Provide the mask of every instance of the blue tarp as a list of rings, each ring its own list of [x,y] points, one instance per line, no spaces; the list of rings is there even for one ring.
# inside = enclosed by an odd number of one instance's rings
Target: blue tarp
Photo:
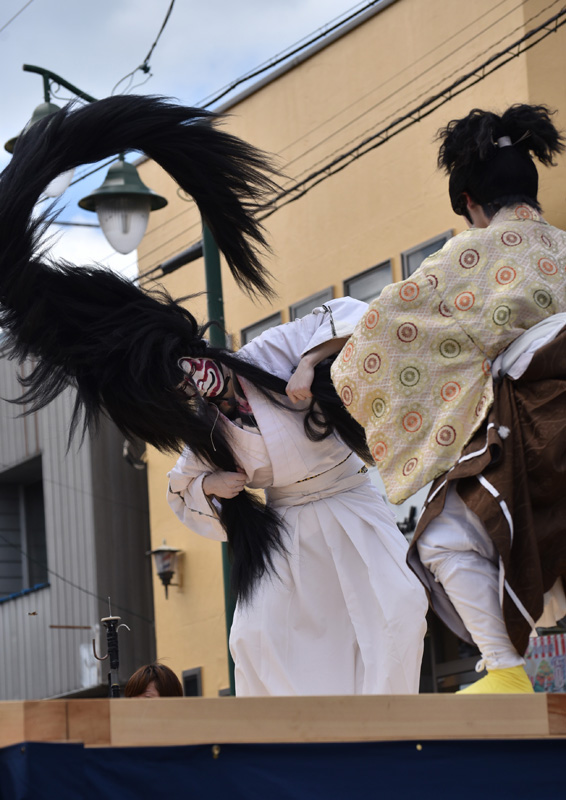
[[[79,744],[27,743],[0,749],[0,800],[197,800],[363,800],[524,800],[537,800],[566,797],[566,740],[522,740],[512,741],[479,741],[393,742],[340,744],[222,745],[215,759],[212,746],[125,748],[85,748]]]

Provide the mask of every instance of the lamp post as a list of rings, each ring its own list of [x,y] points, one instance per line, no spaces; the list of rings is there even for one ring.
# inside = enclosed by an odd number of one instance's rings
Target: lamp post
[[[150,212],[167,206],[167,200],[153,191],[143,184],[134,165],[125,161],[121,153],[118,162],[110,166],[104,182],[97,190],[79,201],[79,207],[89,211],[96,211],[103,232],[110,245],[124,255],[136,249],[145,233]],[[49,70],[31,65],[24,65],[23,70],[41,75],[44,89],[44,102],[35,109],[31,118],[24,130],[60,108],[51,102],[51,82],[63,87],[87,102],[97,102],[95,98]],[[48,197],[56,197],[63,193],[70,183],[73,171],[68,171],[51,182],[44,192]],[[13,152],[18,136],[9,139],[4,148],[9,152]]]
[[[209,328],[210,344],[215,347],[226,347],[226,341],[224,327],[224,317],[223,294],[219,250],[214,238],[207,225],[203,222],[203,250],[207,299],[207,319],[216,321],[219,325],[214,325]],[[230,694],[235,695],[235,685],[234,664],[229,647],[229,639],[235,608],[235,599],[231,589],[230,580],[230,562],[227,542],[223,542],[221,546],[222,550],[222,560],[224,596],[230,689]]]
[[[72,91],[75,95],[88,102],[95,102],[95,98],[79,89],[51,71],[31,65],[23,65],[23,70],[41,75],[43,81],[44,101],[35,108],[31,118],[23,130],[25,130],[42,119],[59,110],[59,106],[51,102],[51,81]],[[74,170],[69,170],[53,180],[44,191],[45,195],[53,198],[62,194],[69,186],[73,176]],[[14,136],[5,143],[5,148],[9,153],[13,152],[18,136]]]
[[[167,205],[167,200],[154,192],[143,184],[134,165],[127,163],[120,154],[118,163],[111,166],[104,182],[97,190],[79,201],[79,206],[86,210],[97,212],[102,230],[112,247],[122,253],[129,252],[137,247],[144,235],[147,225],[149,213]],[[218,347],[225,347],[223,296],[219,252],[218,247],[208,227],[203,222],[203,249],[207,295],[207,308],[208,318],[217,322],[219,326],[212,326],[209,330],[211,345]],[[24,71],[38,74],[42,77],[44,90],[44,103],[37,107],[28,126],[59,109],[51,100],[50,82],[63,87],[87,102],[97,102],[95,98],[49,70],[34,65],[23,65]],[[228,643],[235,607],[235,599],[230,588],[230,564],[227,544],[222,542],[222,558],[227,641]],[[231,695],[235,694],[234,664],[227,644],[230,687]],[[13,137],[5,146],[9,153],[13,151],[17,137]],[[59,196],[70,183],[72,173],[66,184],[51,196]],[[170,580],[165,585],[166,596]],[[59,176],[52,184],[64,177]]]

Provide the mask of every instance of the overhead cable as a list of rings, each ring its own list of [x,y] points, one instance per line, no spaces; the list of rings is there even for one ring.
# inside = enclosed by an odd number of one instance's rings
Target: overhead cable
[[[108,597],[103,597],[85,588],[80,585],[56,572],[47,566],[46,562],[33,558],[18,545],[11,542],[5,536],[0,533],[0,539],[8,546],[16,550],[29,561],[45,569],[48,574],[77,590],[102,602],[107,602]],[[153,620],[142,615],[116,603],[113,601],[114,608],[118,609],[151,625],[155,624]]]
[[[199,102],[202,107],[207,108],[214,104],[231,92],[236,88],[246,82],[272,69],[279,64],[291,58],[327,36],[354,19],[366,11],[373,6],[378,5],[383,0],[372,0],[359,9],[350,14],[335,24],[330,23],[330,27],[323,30],[302,44],[295,46],[291,45],[291,49],[284,51],[258,67],[230,83],[216,94]]]
[[[566,24],[566,7],[559,12],[525,35],[472,70],[454,81],[446,87],[404,115],[370,136],[360,141],[352,148],[286,189],[276,194],[271,200],[264,204],[264,208],[272,207],[259,219],[266,219],[281,208],[305,195],[315,186],[342,170],[351,163],[423,119],[454,98],[502,67],[510,61],[533,47]],[[537,36],[536,41],[529,41]]]
[[[0,28],[0,34],[21,14],[34,0],[28,0],[28,2],[15,14]]]

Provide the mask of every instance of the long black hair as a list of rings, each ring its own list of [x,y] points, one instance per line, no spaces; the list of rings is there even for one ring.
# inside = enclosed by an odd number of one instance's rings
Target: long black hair
[[[449,190],[452,207],[456,213],[467,216],[466,203],[462,193],[467,192],[475,202],[482,206],[490,218],[501,207],[516,202],[525,202],[540,210],[538,199],[538,173],[532,155],[546,166],[554,164],[554,156],[564,149],[565,141],[551,120],[552,112],[544,105],[514,104],[501,115],[475,108],[464,118],[452,121],[438,132],[437,138],[441,142],[437,164],[449,174]]]
[[[246,378],[267,395],[284,392],[286,383],[224,349],[210,347],[193,315],[163,291],[150,294],[108,269],[53,261],[41,247],[40,238],[45,221],[33,221],[32,212],[38,196],[52,179],[69,168],[131,149],[140,150],[158,162],[197,203],[239,284],[247,291],[270,295],[271,289],[255,248],[266,244],[252,208],[273,185],[270,161],[252,146],[215,128],[216,117],[208,112],[174,105],[160,98],[126,96],[110,98],[79,109],[65,109],[33,126],[18,141],[12,161],[0,177],[0,322],[8,336],[7,353],[13,358],[35,358],[35,369],[22,380],[25,392],[17,402],[30,405],[27,414],[46,406],[69,385],[77,390],[70,428],[70,438],[83,418],[82,433],[95,430],[101,413],[111,418],[126,438],[138,437],[164,452],[179,452],[186,445],[211,468],[235,472],[237,463],[214,407],[204,402],[191,403],[176,387],[184,376],[177,363],[183,357],[209,355]],[[239,600],[248,600],[259,579],[273,567],[274,553],[285,551],[280,516],[246,489],[233,499],[222,501],[220,515],[232,552],[232,587]],[[330,383],[328,363],[318,366],[314,389],[327,413],[320,420],[313,404],[305,423],[307,434],[319,439],[336,429],[360,453],[367,453],[363,431],[344,410]]]

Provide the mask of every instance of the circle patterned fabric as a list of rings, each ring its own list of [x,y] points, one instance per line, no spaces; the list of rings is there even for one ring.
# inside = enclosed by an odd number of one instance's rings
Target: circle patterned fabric
[[[494,399],[490,362],[523,332],[545,318],[566,309],[566,233],[547,224],[534,209],[524,204],[502,209],[485,229],[471,229],[451,238],[441,250],[429,257],[409,279],[386,287],[369,308],[331,370],[335,386],[349,412],[364,426],[372,455],[378,465],[389,499],[399,503],[454,465],[467,442],[485,418]]]

